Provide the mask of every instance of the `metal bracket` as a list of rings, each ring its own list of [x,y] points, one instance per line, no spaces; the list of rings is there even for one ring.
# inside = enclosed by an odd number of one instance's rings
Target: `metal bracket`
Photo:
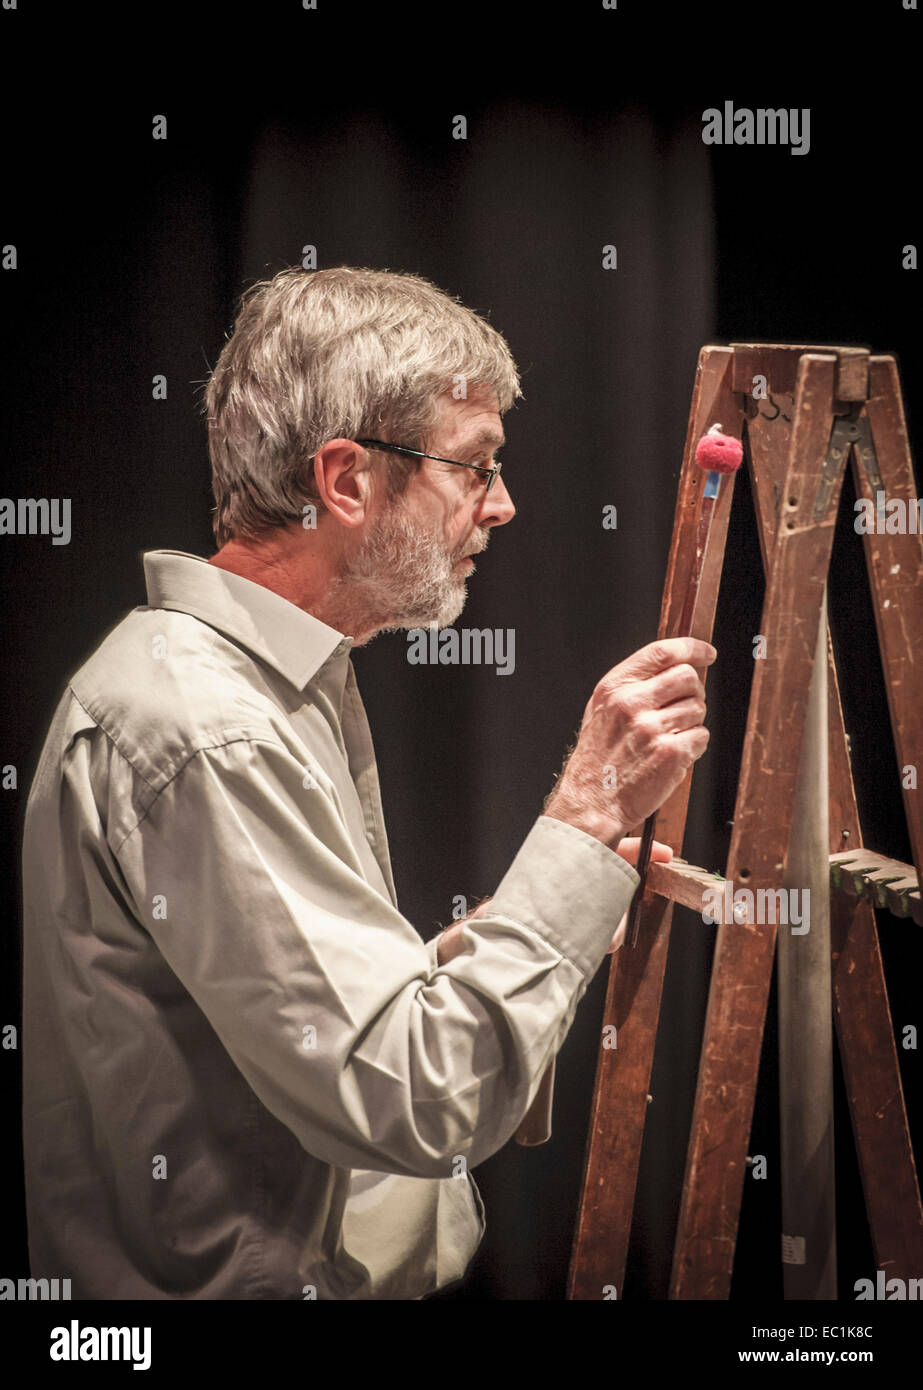
[[[866,475],[873,489],[883,487],[869,420],[866,415],[858,413],[858,407],[855,412],[835,419],[816,497],[813,516],[815,522],[820,522],[826,514],[831,492],[843,462],[844,456],[850,447],[855,448]]]

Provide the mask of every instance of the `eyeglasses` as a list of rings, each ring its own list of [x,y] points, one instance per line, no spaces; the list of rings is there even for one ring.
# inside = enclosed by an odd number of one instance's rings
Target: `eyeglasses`
[[[372,447],[393,452],[411,455],[421,458],[427,458],[472,470],[487,477],[485,493],[490,493],[503,464],[498,461],[495,465],[488,467],[463,463],[431,455],[405,447],[372,439],[357,439],[356,443],[364,447]]]

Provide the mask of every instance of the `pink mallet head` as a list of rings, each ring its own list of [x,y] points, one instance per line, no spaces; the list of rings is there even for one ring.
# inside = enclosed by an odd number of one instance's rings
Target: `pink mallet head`
[[[698,442],[695,453],[695,463],[704,470],[727,473],[736,471],[742,463],[743,452],[740,440],[722,433],[720,424],[715,424]]]

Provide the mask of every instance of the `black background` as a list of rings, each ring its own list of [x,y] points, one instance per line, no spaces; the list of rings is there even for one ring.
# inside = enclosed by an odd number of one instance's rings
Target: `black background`
[[[360,265],[421,273],[486,316],[508,338],[526,396],[507,417],[504,475],[519,514],[494,534],[470,584],[465,625],[516,629],[516,672],[501,678],[489,667],[409,667],[401,635],[382,636],[353,658],[376,744],[399,903],[425,938],[450,917],[453,896],[493,892],[539,811],[596,679],[656,634],[697,351],[705,342],[760,341],[859,344],[898,356],[912,443],[923,411],[918,271],[902,269],[903,247],[919,242],[918,14],[893,3],[862,6],[470,6],[429,8],[320,2],[316,12],[273,1],[256,6],[164,5],[148,11],[28,4],[1,13],[6,120],[0,243],[17,245],[19,268],[0,275],[4,329],[3,496],[71,497],[73,535],[67,547],[40,536],[2,536],[2,763],[18,767],[18,789],[2,791],[2,1023],[20,1023],[19,846],[25,798],[45,729],[65,681],[127,609],[145,601],[140,553],[159,547],[213,554],[202,391],[246,286],[317,248],[319,266]],[[563,1300],[578,1197],[607,967],[589,988],[559,1059],[552,1141],[538,1150],[509,1144],[477,1170],[489,1230],[465,1280],[432,1301]],[[624,1301],[665,1299],[714,935],[694,914],[676,910]],[[683,856],[723,869],[762,603],[762,576],[747,479],[739,475],[708,685],[710,745],[696,772]],[[866,844],[884,853],[910,859],[860,540],[852,530],[852,482],[846,479],[830,582],[830,609]],[[770,1180],[746,1183],[731,1301],[781,1309],[776,1038],[772,990],[750,1152],[768,1155]],[[702,110],[728,100],[738,106],[811,108],[811,149],[703,146]],[[837,1181],[840,1300],[875,1270],[842,1084],[837,1078]],[[1,1057],[5,1213],[0,1276],[27,1274],[19,1122],[19,1052]],[[895,1025],[919,1024],[919,929],[878,914]],[[899,1051],[915,1150],[920,1153],[919,1052]],[[602,530],[601,508],[618,506],[618,530]],[[602,247],[618,246],[618,270],[602,270]],[[167,116],[168,140],[151,140],[153,116]],[[152,400],[151,378],[167,376],[168,400]],[[456,114],[468,117],[468,140],[451,139]]]

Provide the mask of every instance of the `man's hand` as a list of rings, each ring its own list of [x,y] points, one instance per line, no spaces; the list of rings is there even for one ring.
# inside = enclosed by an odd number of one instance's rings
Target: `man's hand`
[[[636,865],[642,837],[629,837],[619,842],[615,851],[631,865]],[[665,844],[654,840],[651,845],[650,862],[669,862],[673,856],[673,850]],[[606,953],[611,954],[623,944],[628,915],[627,911],[620,920],[611,944]]]
[[[598,683],[586,707],[577,742],[545,806],[544,815],[564,820],[615,849],[628,828],[639,824],[660,807],[682,781],[690,765],[703,754],[710,738],[705,724],[705,690],[698,673],[717,657],[715,647],[699,639],[684,637],[654,641],[611,669]]]

